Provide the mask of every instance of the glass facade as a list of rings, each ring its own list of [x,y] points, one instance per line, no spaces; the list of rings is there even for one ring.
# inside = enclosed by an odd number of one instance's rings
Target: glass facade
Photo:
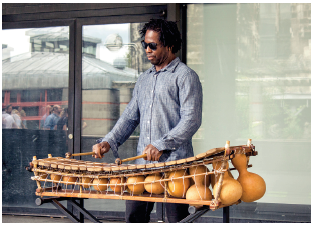
[[[189,4],[187,10],[187,64],[199,74],[203,86],[204,98],[203,122],[199,132],[195,150],[197,154],[205,151],[211,148],[223,146],[228,139],[232,145],[246,144],[248,138],[252,139],[258,153],[256,157],[251,157],[249,162],[253,166],[248,170],[262,176],[266,182],[267,189],[265,194],[258,202],[262,203],[311,204],[311,20],[311,4],[287,3],[279,4],[255,4]],[[233,172],[234,178],[238,176],[238,172]],[[206,142],[202,142],[200,138],[204,138]]]
[[[69,64],[69,31],[68,27],[51,27],[45,28],[2,30],[2,168],[2,206],[35,206],[35,197],[36,184],[30,180],[31,174],[24,169],[32,160],[33,156],[37,156],[38,159],[47,158],[49,153],[53,156],[63,156],[68,150],[67,130],[68,126],[67,120]]]
[[[266,182],[267,190],[265,196],[256,202],[267,204],[258,209],[257,203],[244,203],[231,207],[234,218],[256,218],[262,220],[265,216],[257,213],[262,212],[274,212],[276,204],[288,204],[311,205],[311,4],[300,3],[256,4],[187,4],[187,65],[197,72],[202,83],[204,96],[202,125],[193,138],[195,156],[212,148],[224,146],[226,140],[231,141],[231,146],[245,144],[250,137],[259,154],[249,159],[252,166],[249,170],[262,176]],[[68,89],[69,67],[69,27],[57,27],[2,30],[2,105],[3,109],[2,124],[2,207],[36,207],[35,202],[36,183],[29,178],[34,175],[24,169],[34,157],[45,158],[50,154],[63,157],[68,150],[67,125],[45,127],[45,121],[52,113],[53,109],[66,118],[66,110],[68,106],[68,93],[72,91]],[[81,149],[74,152],[90,152],[97,139],[101,138],[112,129],[131,98],[133,89],[138,77],[151,66],[140,43],[141,39],[139,32],[144,23],[119,23],[115,24],[82,25],[82,108],[74,111],[81,111]],[[84,204],[86,209],[92,211],[125,212],[124,200],[85,199]],[[119,149],[120,159],[135,156],[138,139],[140,132],[138,126],[133,134]],[[80,158],[86,161],[115,162],[112,152],[108,152],[102,160],[86,156]],[[221,218],[221,209],[204,215]],[[39,207],[55,209],[50,203]],[[233,175],[236,179],[239,173],[232,171]]]

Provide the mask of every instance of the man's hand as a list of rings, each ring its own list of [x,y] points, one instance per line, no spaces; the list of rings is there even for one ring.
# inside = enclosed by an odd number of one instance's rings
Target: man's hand
[[[147,157],[143,159],[150,161],[158,161],[163,152],[164,151],[160,151],[155,147],[151,144],[150,144],[146,146],[143,152],[143,154],[147,154]]]
[[[105,142],[103,142],[93,145],[92,150],[95,154],[91,156],[93,156],[95,158],[100,158],[100,160],[103,156],[104,158],[104,153],[106,153],[110,150],[110,146],[109,143],[104,141]]]

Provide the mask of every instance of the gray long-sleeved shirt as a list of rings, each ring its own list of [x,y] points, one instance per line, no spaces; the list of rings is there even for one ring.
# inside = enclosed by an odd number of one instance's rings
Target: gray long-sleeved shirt
[[[149,69],[139,77],[134,89],[132,98],[122,115],[117,122],[113,129],[103,138],[97,142],[107,141],[110,145],[113,152],[117,153],[118,147],[126,141],[140,123],[140,135],[137,150],[137,155],[141,155],[144,149],[147,145],[151,144],[161,151],[164,151],[159,160],[160,162],[176,160],[193,156],[192,137],[201,125],[202,111],[202,89],[198,74],[181,62],[179,58],[176,58],[164,68],[157,72],[154,66]],[[138,159],[135,164],[147,164],[152,162],[142,159]]]

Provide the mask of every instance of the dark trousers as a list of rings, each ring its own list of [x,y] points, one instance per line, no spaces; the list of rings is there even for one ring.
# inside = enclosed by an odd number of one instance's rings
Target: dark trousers
[[[154,203],[154,202],[135,201],[131,200],[126,200],[126,208],[125,219],[127,223],[148,223],[150,220],[150,214],[153,209]],[[165,203],[166,215],[169,223],[175,223],[180,221],[189,215],[188,210],[189,205],[187,204]]]

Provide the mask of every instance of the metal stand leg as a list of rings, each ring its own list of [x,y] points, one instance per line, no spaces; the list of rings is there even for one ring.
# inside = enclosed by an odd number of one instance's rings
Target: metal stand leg
[[[45,203],[51,203],[72,221],[75,223],[83,223],[84,221],[84,217],[88,218],[91,221],[95,223],[101,223],[99,220],[86,210],[83,206],[83,199],[79,199],[78,203],[73,198],[55,197],[53,198],[45,198],[47,199],[38,198],[36,199],[36,203],[37,205],[41,205]],[[64,201],[62,200],[67,200],[67,207],[69,208],[65,208],[59,201]],[[79,219],[73,214],[74,210],[74,208],[78,211]]]
[[[229,218],[230,220],[229,206],[225,207],[223,207],[223,223],[229,223],[230,222]]]
[[[60,203],[55,199],[54,200],[53,198],[51,203],[64,214],[72,221],[75,223],[79,223],[79,220],[67,209]]]
[[[156,206],[156,214],[158,222],[165,222],[165,214],[164,207],[164,203],[158,203],[157,201]]]
[[[73,206],[79,210],[80,214],[84,217],[86,217],[91,221],[95,223],[102,223],[99,220],[90,213],[78,203],[74,200],[67,200],[72,203]],[[82,221],[81,223],[83,223]]]
[[[189,211],[191,214],[179,222],[180,223],[191,223],[204,214],[210,210],[209,206],[204,206],[198,209],[193,206],[190,206],[189,209]]]

